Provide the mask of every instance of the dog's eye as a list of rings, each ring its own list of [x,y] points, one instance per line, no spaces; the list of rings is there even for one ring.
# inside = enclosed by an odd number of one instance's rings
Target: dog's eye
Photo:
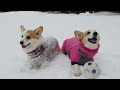
[[[25,38],[29,39],[32,37],[28,36]]]
[[[87,34],[90,34],[90,32],[87,32]]]
[[[23,38],[23,34],[21,37]]]

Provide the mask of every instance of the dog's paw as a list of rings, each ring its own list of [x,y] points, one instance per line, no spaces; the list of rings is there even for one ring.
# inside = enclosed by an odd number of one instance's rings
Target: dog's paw
[[[78,77],[79,76],[81,75],[81,71],[79,70],[75,70],[77,71],[73,71],[73,74]]]
[[[33,65],[29,62],[25,62],[25,63],[21,68],[21,72],[29,72],[33,69]]]
[[[20,71],[23,72],[30,72],[32,70],[28,67],[25,66],[21,68]]]
[[[82,74],[80,68],[81,67],[77,64],[73,65],[72,66],[72,71],[74,75],[78,77],[79,76]]]
[[[40,67],[40,69],[44,69],[45,68],[49,65],[49,61],[47,60],[45,61],[44,61]]]

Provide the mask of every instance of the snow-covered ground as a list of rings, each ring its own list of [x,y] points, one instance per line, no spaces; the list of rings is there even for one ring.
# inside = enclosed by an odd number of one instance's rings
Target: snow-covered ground
[[[84,76],[76,77],[70,72],[70,62],[69,58],[63,55],[60,55],[56,57],[54,61],[52,61],[48,67],[42,70],[36,70],[25,72],[22,71],[23,65],[26,61],[27,59],[26,55],[22,50],[20,44],[19,46],[19,42],[21,38],[21,33],[20,28],[19,28],[21,24],[25,26],[27,30],[28,29],[34,29],[41,25],[45,28],[44,29],[43,36],[46,36],[51,35],[57,38],[61,46],[63,41],[67,38],[73,37],[74,35],[73,34],[74,30],[79,30],[84,31],[88,29],[96,29],[100,34],[101,39],[100,40],[100,44],[101,46],[99,52],[95,57],[95,62],[98,64],[102,71],[102,73],[99,78],[100,79],[120,79],[120,38],[120,15],[108,12],[97,13],[93,14],[88,13],[83,13],[75,15],[76,14],[56,14],[37,12],[26,12],[20,11],[22,12],[12,12],[0,13],[0,78],[13,78],[21,79],[28,78],[35,79],[33,78],[40,79],[85,79]]]

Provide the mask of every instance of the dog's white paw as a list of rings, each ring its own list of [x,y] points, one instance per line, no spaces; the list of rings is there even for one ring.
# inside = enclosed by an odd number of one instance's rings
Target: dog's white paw
[[[27,66],[23,66],[20,71],[23,72],[30,72],[31,70],[31,68]]]
[[[80,66],[77,64],[73,65],[72,66],[72,71],[74,75],[78,77],[79,76],[82,74],[81,69],[80,71]]]
[[[45,60],[40,67],[40,69],[43,69],[49,65],[49,61],[47,60]]]
[[[21,69],[21,72],[30,72],[33,68],[34,65],[30,62],[26,61],[28,62],[25,62],[25,63]]]

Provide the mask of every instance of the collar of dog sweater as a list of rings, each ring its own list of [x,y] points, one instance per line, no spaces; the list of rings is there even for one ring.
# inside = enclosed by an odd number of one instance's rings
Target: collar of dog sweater
[[[90,49],[84,46],[85,45],[81,42],[79,42],[82,47],[88,51],[95,51],[99,49],[100,45],[99,43],[98,46],[96,49]]]
[[[31,58],[29,59],[33,59],[37,57],[43,53],[45,49],[43,46],[44,45],[41,45],[39,46],[34,50],[31,52],[30,52],[26,54]]]

